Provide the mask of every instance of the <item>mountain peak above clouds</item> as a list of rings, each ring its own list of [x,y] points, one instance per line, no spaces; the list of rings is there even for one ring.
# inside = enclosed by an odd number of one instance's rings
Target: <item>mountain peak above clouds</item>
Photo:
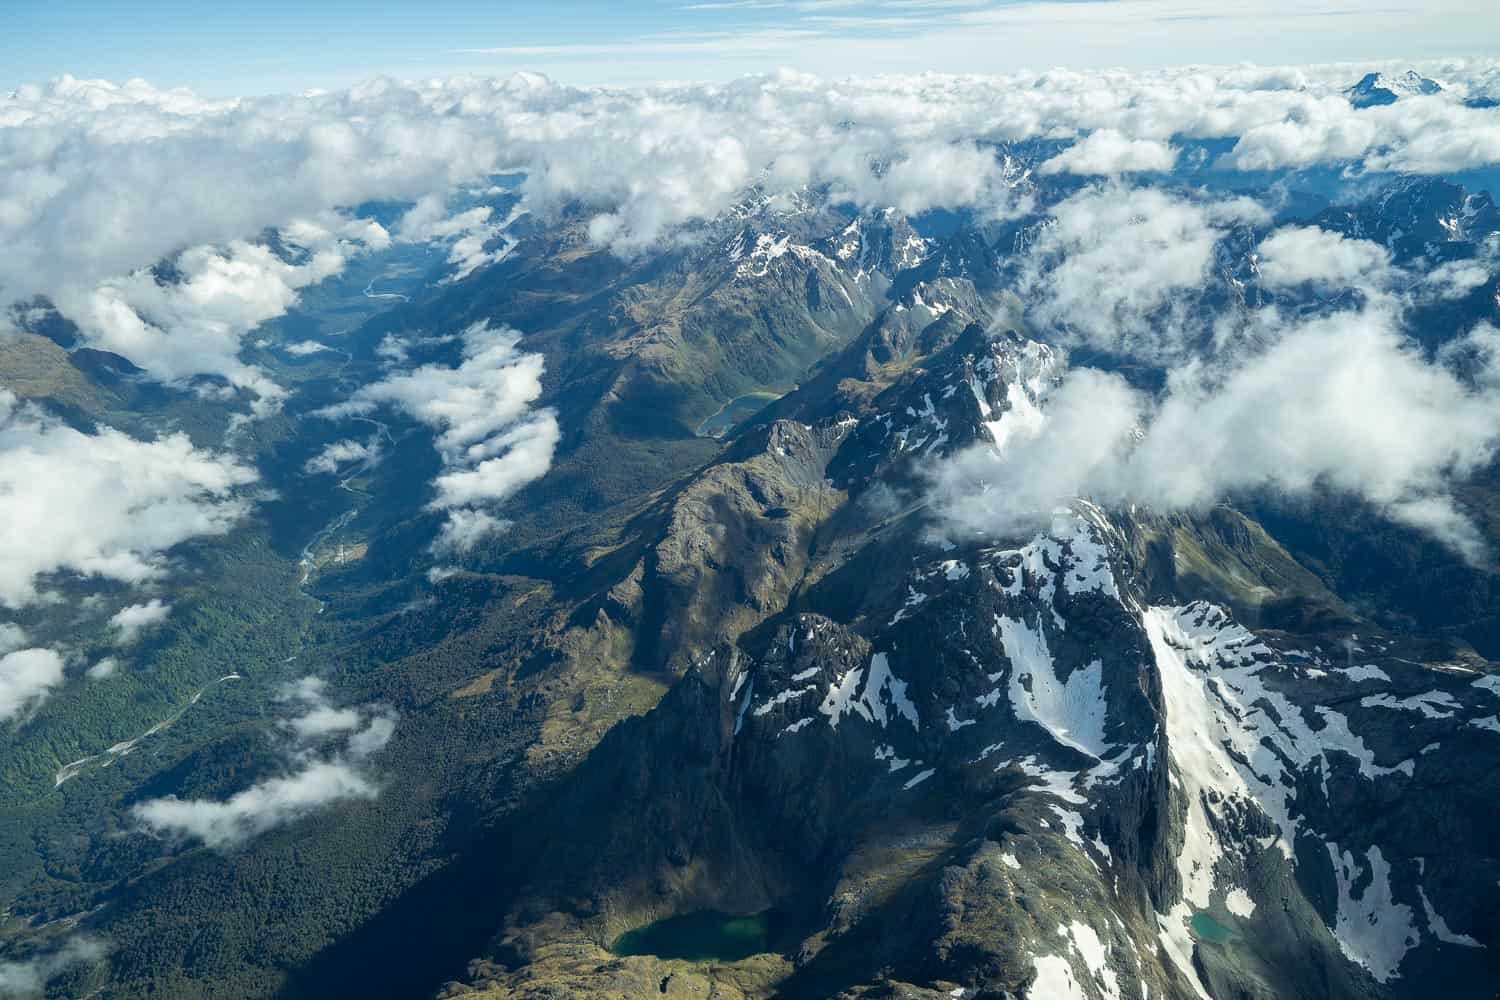
[[[1344,91],[1353,107],[1362,108],[1392,104],[1404,97],[1433,95],[1442,92],[1444,88],[1436,81],[1423,76],[1415,70],[1409,70],[1403,74],[1393,76],[1378,72],[1367,73],[1358,83]]]

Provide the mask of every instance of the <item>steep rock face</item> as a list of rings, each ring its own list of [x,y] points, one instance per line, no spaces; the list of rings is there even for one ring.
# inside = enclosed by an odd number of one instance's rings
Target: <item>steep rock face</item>
[[[1056,382],[1061,367],[1052,349],[1009,332],[991,336],[976,324],[971,324],[869,402],[866,415],[852,432],[830,469],[836,482],[862,488],[882,480],[894,486],[910,480],[918,465],[956,452],[975,443],[1002,444],[1008,435],[1035,425],[1040,418],[1039,402]]]
[[[1357,628],[1358,615],[1315,574],[1303,566],[1255,520],[1225,503],[1201,513],[1186,512],[1160,516],[1139,509],[1122,525],[1131,559],[1140,567],[1151,603],[1183,603],[1198,600],[1225,605],[1238,620],[1252,627],[1271,627],[1299,631],[1311,629]]]
[[[1243,867],[1257,920],[1282,924],[1255,940],[1270,977],[1283,935],[1321,929],[1305,917],[1309,906],[1332,934],[1342,955],[1362,970],[1347,979],[1359,994],[1377,983],[1396,995],[1419,993],[1437,978],[1452,995],[1473,995],[1485,978],[1485,937],[1493,941],[1493,921],[1482,919],[1463,925],[1481,934],[1461,941],[1432,900],[1449,875],[1437,872],[1431,837],[1415,833],[1435,812],[1455,820],[1442,855],[1462,870],[1495,871],[1493,850],[1474,847],[1493,823],[1483,812],[1458,816],[1469,793],[1448,786],[1449,769],[1459,760],[1490,759],[1498,748],[1473,741],[1492,679],[1469,666],[1417,663],[1395,639],[1343,635],[1334,651],[1329,637],[1255,635],[1209,604],[1151,610],[1148,619],[1168,698],[1169,737],[1186,793],[1201,788],[1195,819],[1192,794],[1183,856],[1184,903],[1198,905],[1208,884],[1191,871],[1229,873]],[[1236,830],[1236,815],[1275,826],[1260,839]],[[1495,905],[1483,890],[1476,895],[1481,912]],[[1195,843],[1195,867],[1184,864]],[[1263,906],[1280,895],[1281,909]]]
[[[769,412],[788,414],[748,429],[721,457],[670,495],[662,537],[605,604],[608,614],[631,624],[642,638],[633,658],[637,668],[681,673],[698,653],[722,637],[732,638],[786,609],[798,587],[813,583],[825,568],[816,559],[820,536],[824,544],[865,546],[865,538],[839,542],[869,510],[853,511],[848,500],[876,483],[913,488],[912,463],[939,457],[1039,418],[1038,404],[1056,378],[1057,361],[1050,349],[1012,334],[990,337],[975,323],[959,327],[960,310],[929,313],[907,327],[907,343],[936,345],[921,366],[905,370],[881,394],[853,394],[846,401],[864,416],[800,390]],[[888,317],[919,312],[896,305],[883,314]],[[890,332],[891,324],[882,320],[869,329]]]
[[[500,264],[456,286],[433,302],[395,310],[385,322],[396,329],[450,325],[455,318],[501,316],[527,334],[527,349],[545,354],[549,379],[561,380],[559,407],[575,428],[585,419],[607,421],[632,434],[690,431],[724,402],[751,391],[790,388],[805,370],[858,335],[886,304],[885,293],[897,272],[925,258],[927,244],[898,213],[858,219],[817,192],[785,205],[753,192],[733,210],[681,236],[680,244],[666,252],[623,260],[590,244],[582,220],[532,233]]]
[[[609,319],[614,332],[606,350],[624,364],[626,377],[610,390],[626,412],[643,405],[680,409],[679,418],[690,428],[713,410],[699,399],[677,398],[681,392],[699,392],[722,401],[752,390],[789,385],[803,370],[856,335],[876,312],[871,288],[810,248],[762,234],[754,247],[738,258],[731,254],[709,265],[694,261],[622,292]]]
[[[908,220],[895,211],[889,209],[873,215],[857,217],[841,230],[815,244],[818,250],[857,276],[883,276],[887,281],[904,271],[918,267],[934,255],[936,248],[933,242],[919,235]]]
[[[742,440],[726,460],[707,469],[674,499],[668,531],[652,552],[652,591],[645,598],[659,616],[658,645],[662,662],[681,670],[694,654],[723,636],[734,636],[781,610],[807,567],[809,542],[818,523],[828,516],[843,498],[825,479],[827,467],[849,429],[849,424],[808,425],[782,419]]]
[[[920,463],[969,445],[996,446],[1044,400],[1057,364],[1040,344],[963,328],[858,406],[810,425],[782,419],[750,432],[680,495],[654,568],[693,612],[666,624],[672,647],[708,649],[653,712],[618,726],[568,782],[542,828],[563,829],[562,815],[589,817],[547,848],[535,870],[547,873],[512,912],[488,984],[523,995],[563,982],[576,996],[607,995],[620,975],[660,971],[653,958],[609,956],[618,933],[667,915],[709,910],[779,914],[768,954],[738,962],[670,967],[728,995],[819,997],[908,988],[994,997],[1417,996],[1433,982],[1453,996],[1481,996],[1493,973],[1497,903],[1493,819],[1482,803],[1497,790],[1487,763],[1467,785],[1454,776],[1500,755],[1497,684],[1473,652],[1384,634],[1341,601],[1252,520],[1231,509],[1168,517],[1073,502],[1030,539],[960,546],[927,536],[919,508],[870,510],[870,491],[908,489]],[[829,505],[799,533],[785,524],[810,495]],[[718,547],[727,509],[744,519],[731,549]],[[1432,844],[1431,816],[1452,821],[1442,852]],[[1468,895],[1456,891],[1465,871],[1483,883]]]
[[[1401,178],[1366,200],[1328,210],[1317,217],[1317,224],[1352,237],[1371,240],[1388,248],[1400,263],[1426,257],[1439,261],[1471,256],[1493,234],[1500,230],[1500,214],[1490,193],[1467,191],[1463,186],[1438,178]]]
[[[1091,965],[1095,931],[1071,927],[1083,894],[1104,937],[1131,948],[1126,926],[1147,937],[1150,887],[1141,875],[1167,835],[1166,815],[1151,808],[1159,727],[1142,674],[1147,646],[1138,627],[1132,645],[1104,645],[1103,638],[1130,625],[1094,522],[1060,515],[1059,536],[1024,550],[975,553],[972,563],[948,559],[917,575],[887,629],[870,641],[819,615],[800,615],[777,630],[764,653],[751,661],[729,649],[711,653],[649,716],[612,732],[581,772],[574,808],[606,788],[620,797],[566,855],[596,861],[576,885],[617,885],[619,896],[588,903],[595,939],[608,940],[611,913],[655,911],[664,895],[675,909],[789,907],[803,927],[789,990],[810,992],[860,983],[839,978],[852,953],[872,948],[910,979],[1024,985],[1037,971],[1019,958],[1049,947],[1060,923],[1087,976],[1113,975]],[[1096,881],[1106,869],[1125,874],[1130,901],[1123,904]],[[1107,820],[1086,820],[1079,807],[1092,800],[1109,804]],[[1014,912],[1015,899],[1035,896],[1039,913]],[[1149,980],[1166,983],[1173,974],[1155,966]]]
[[[1451,788],[1454,768],[1495,758],[1496,682],[1470,665],[1421,665],[1395,640],[1250,632],[1215,605],[1145,606],[1115,526],[1088,505],[1058,515],[1050,529],[1019,549],[987,548],[934,560],[907,576],[907,596],[867,638],[817,614],[800,614],[777,629],[757,657],[725,647],[709,655],[647,718],[620,726],[583,770],[575,807],[612,801],[566,853],[596,861],[575,885],[607,888],[587,902],[541,906],[580,914],[572,932],[600,945],[641,916],[710,908],[748,913],[773,905],[795,915],[781,995],[826,995],[867,982],[871,968],[902,981],[1044,996],[1408,996],[1437,980],[1454,996],[1481,995],[1495,938],[1493,890],[1456,895],[1458,872],[1497,871],[1491,818],[1477,801],[1495,792],[1490,768],[1468,790]],[[1431,815],[1452,819],[1441,852],[1431,842]]]

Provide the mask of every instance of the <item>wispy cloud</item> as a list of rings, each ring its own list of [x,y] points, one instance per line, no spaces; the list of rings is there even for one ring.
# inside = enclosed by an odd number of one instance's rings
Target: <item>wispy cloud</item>
[[[75,965],[97,963],[105,957],[109,949],[107,944],[97,937],[79,934],[68,938],[50,950],[19,961],[12,960],[0,961],[0,995],[22,997],[42,996],[48,982]]]
[[[170,614],[172,607],[158,598],[153,598],[145,603],[130,605],[122,608],[109,619],[108,625],[115,633],[116,641],[121,645],[127,645],[135,642],[143,631],[163,623]]]
[[[707,2],[686,4],[681,7],[685,10],[700,11],[768,10],[788,8],[790,0],[711,0]]]
[[[7,720],[33,708],[46,698],[53,688],[61,684],[63,679],[63,659],[55,650],[42,648],[13,650],[0,657],[0,721]]]
[[[301,707],[300,713],[283,721],[295,742],[288,758],[290,766],[285,774],[262,780],[223,800],[162,797],[139,803],[130,811],[143,828],[156,834],[197,840],[212,848],[228,848],[345,800],[374,799],[380,790],[367,766],[370,757],[385,747],[395,733],[396,716],[378,707],[338,708],[330,702],[323,680],[308,676],[285,689],[283,699]]]

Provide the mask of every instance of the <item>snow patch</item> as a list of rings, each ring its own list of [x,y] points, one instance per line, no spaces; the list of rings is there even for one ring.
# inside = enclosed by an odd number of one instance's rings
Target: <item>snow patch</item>
[[[1429,930],[1439,941],[1471,948],[1485,948],[1481,943],[1469,935],[1454,933],[1444,919],[1433,908],[1425,892],[1425,888],[1419,885],[1418,890]]]
[[[795,734],[812,723],[814,719],[810,717],[804,717],[790,724],[783,729],[779,735]]]
[[[1328,843],[1328,847],[1338,884],[1338,908],[1334,933],[1341,949],[1348,958],[1367,969],[1378,982],[1385,983],[1399,976],[1399,967],[1407,951],[1416,946],[1420,941],[1414,922],[1412,908],[1394,901],[1389,877],[1391,869],[1378,846],[1372,846],[1366,854],[1367,865],[1349,851],[1340,852],[1336,844]],[[1367,871],[1370,878],[1356,897],[1354,886],[1363,880]]]
[[[903,790],[909,790],[931,777],[935,773],[935,769],[931,768],[927,768],[919,772],[903,784]]]
[[[1183,788],[1188,809],[1183,848],[1177,862],[1185,899],[1197,909],[1207,908],[1214,883],[1214,868],[1227,847],[1217,832],[1225,825],[1217,821],[1249,808],[1260,808],[1281,831],[1274,842],[1289,861],[1295,861],[1292,845],[1302,821],[1293,812],[1297,773],[1316,767],[1322,774],[1325,797],[1335,751],[1353,758],[1362,776],[1372,780],[1399,772],[1411,775],[1415,762],[1404,761],[1393,767],[1382,767],[1342,714],[1320,705],[1312,709],[1323,725],[1315,731],[1294,702],[1267,686],[1264,675],[1282,669],[1274,651],[1212,604],[1196,603],[1182,608],[1148,608],[1142,619],[1156,659],[1166,702],[1168,746],[1174,776]]]
[[[1040,627],[1032,629],[1023,622],[997,614],[1003,649],[1011,665],[1009,696],[1017,718],[1041,725],[1060,743],[1095,758],[1102,758],[1111,745],[1105,739],[1107,711],[1102,682],[1102,663],[1096,660],[1085,667],[1073,670],[1064,682],[1057,677],[1045,636]]]
[[[1429,719],[1444,719],[1451,718],[1456,710],[1462,706],[1450,694],[1442,691],[1431,691],[1397,700],[1393,695],[1385,694],[1363,697],[1360,702],[1361,707],[1367,708],[1378,707],[1402,711],[1417,712]]]
[[[1108,1000],[1119,1000],[1120,994],[1116,975],[1107,962],[1107,949],[1095,931],[1087,925],[1075,920],[1067,928],[1075,951],[1082,959],[1086,967]]]
[[[757,717],[764,716],[777,707],[797,697],[813,692],[815,688],[810,686],[801,688],[784,690],[755,708],[753,714]]]
[[[1036,976],[1026,993],[1027,1000],[1091,1000],[1075,979],[1071,964],[1063,956],[1042,956],[1032,958]]]
[[[1194,942],[1188,929],[1193,910],[1184,902],[1177,902],[1168,914],[1157,914],[1159,930],[1158,939],[1173,965],[1192,987],[1200,1000],[1212,1000],[1200,979],[1192,960]]]
[[[955,732],[967,726],[974,725],[977,720],[969,719],[960,720],[956,716],[954,710],[951,706],[946,711],[946,722],[950,732]]]

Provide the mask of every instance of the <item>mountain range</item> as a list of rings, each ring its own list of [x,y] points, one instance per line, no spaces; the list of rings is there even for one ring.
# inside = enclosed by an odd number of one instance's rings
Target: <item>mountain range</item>
[[[1452,372],[1398,384],[1419,400],[1478,399],[1495,371],[1473,329],[1500,325],[1500,208],[1468,178],[1389,174],[1337,180],[1312,167],[1226,182],[1189,156],[1135,188],[1044,171],[1058,142],[995,143],[1015,213],[857,207],[832,186],[743,190],[733,208],[629,254],[598,245],[585,205],[532,216],[506,178],[476,199],[504,222],[457,279],[446,249],[397,243],[357,258],[257,329],[242,353],[286,390],[274,413],[252,420],[221,379],[163,380],[89,341],[61,311],[40,303],[0,346],[0,382],[44,434],[182,436],[182,448],[231,449],[257,469],[236,519],[170,547],[174,588],[151,606],[117,581],[97,596],[67,573],[12,617],[32,637],[115,623],[77,648],[90,679],[41,701],[16,725],[0,776],[0,865],[7,961],[45,960],[48,996],[202,996],[1070,998],[1492,997],[1500,974],[1500,585],[1491,562],[1463,544],[1500,538],[1500,465],[1445,454],[1453,492],[1353,489],[1324,469],[1244,478],[1170,439],[1148,464],[1109,465],[1122,440],[1150,453],[1174,397],[1198,401],[1187,423],[1209,422],[1225,387],[1289,382],[1254,368],[1275,321],[1316,335],[1355,318],[1410,331],[1398,358]],[[1094,445],[1094,436],[1049,437],[1083,387],[1149,400],[1068,496],[1035,492]],[[1284,468],[1317,449],[1281,448],[1300,402],[1263,393],[1235,415]],[[1360,468],[1375,483],[1404,444],[1409,399],[1387,400]],[[1433,80],[1369,74],[1346,93],[1359,109],[1436,93]],[[1204,238],[1206,266],[1159,295],[1129,283]],[[1120,232],[1176,219],[1178,229],[1117,245]],[[289,267],[309,258],[269,237],[259,243]],[[157,288],[184,286],[170,257],[154,269]],[[1316,408],[1311,441],[1345,432]],[[1208,482],[1180,505],[1169,484]],[[1114,419],[1085,405],[1083,429]]]

